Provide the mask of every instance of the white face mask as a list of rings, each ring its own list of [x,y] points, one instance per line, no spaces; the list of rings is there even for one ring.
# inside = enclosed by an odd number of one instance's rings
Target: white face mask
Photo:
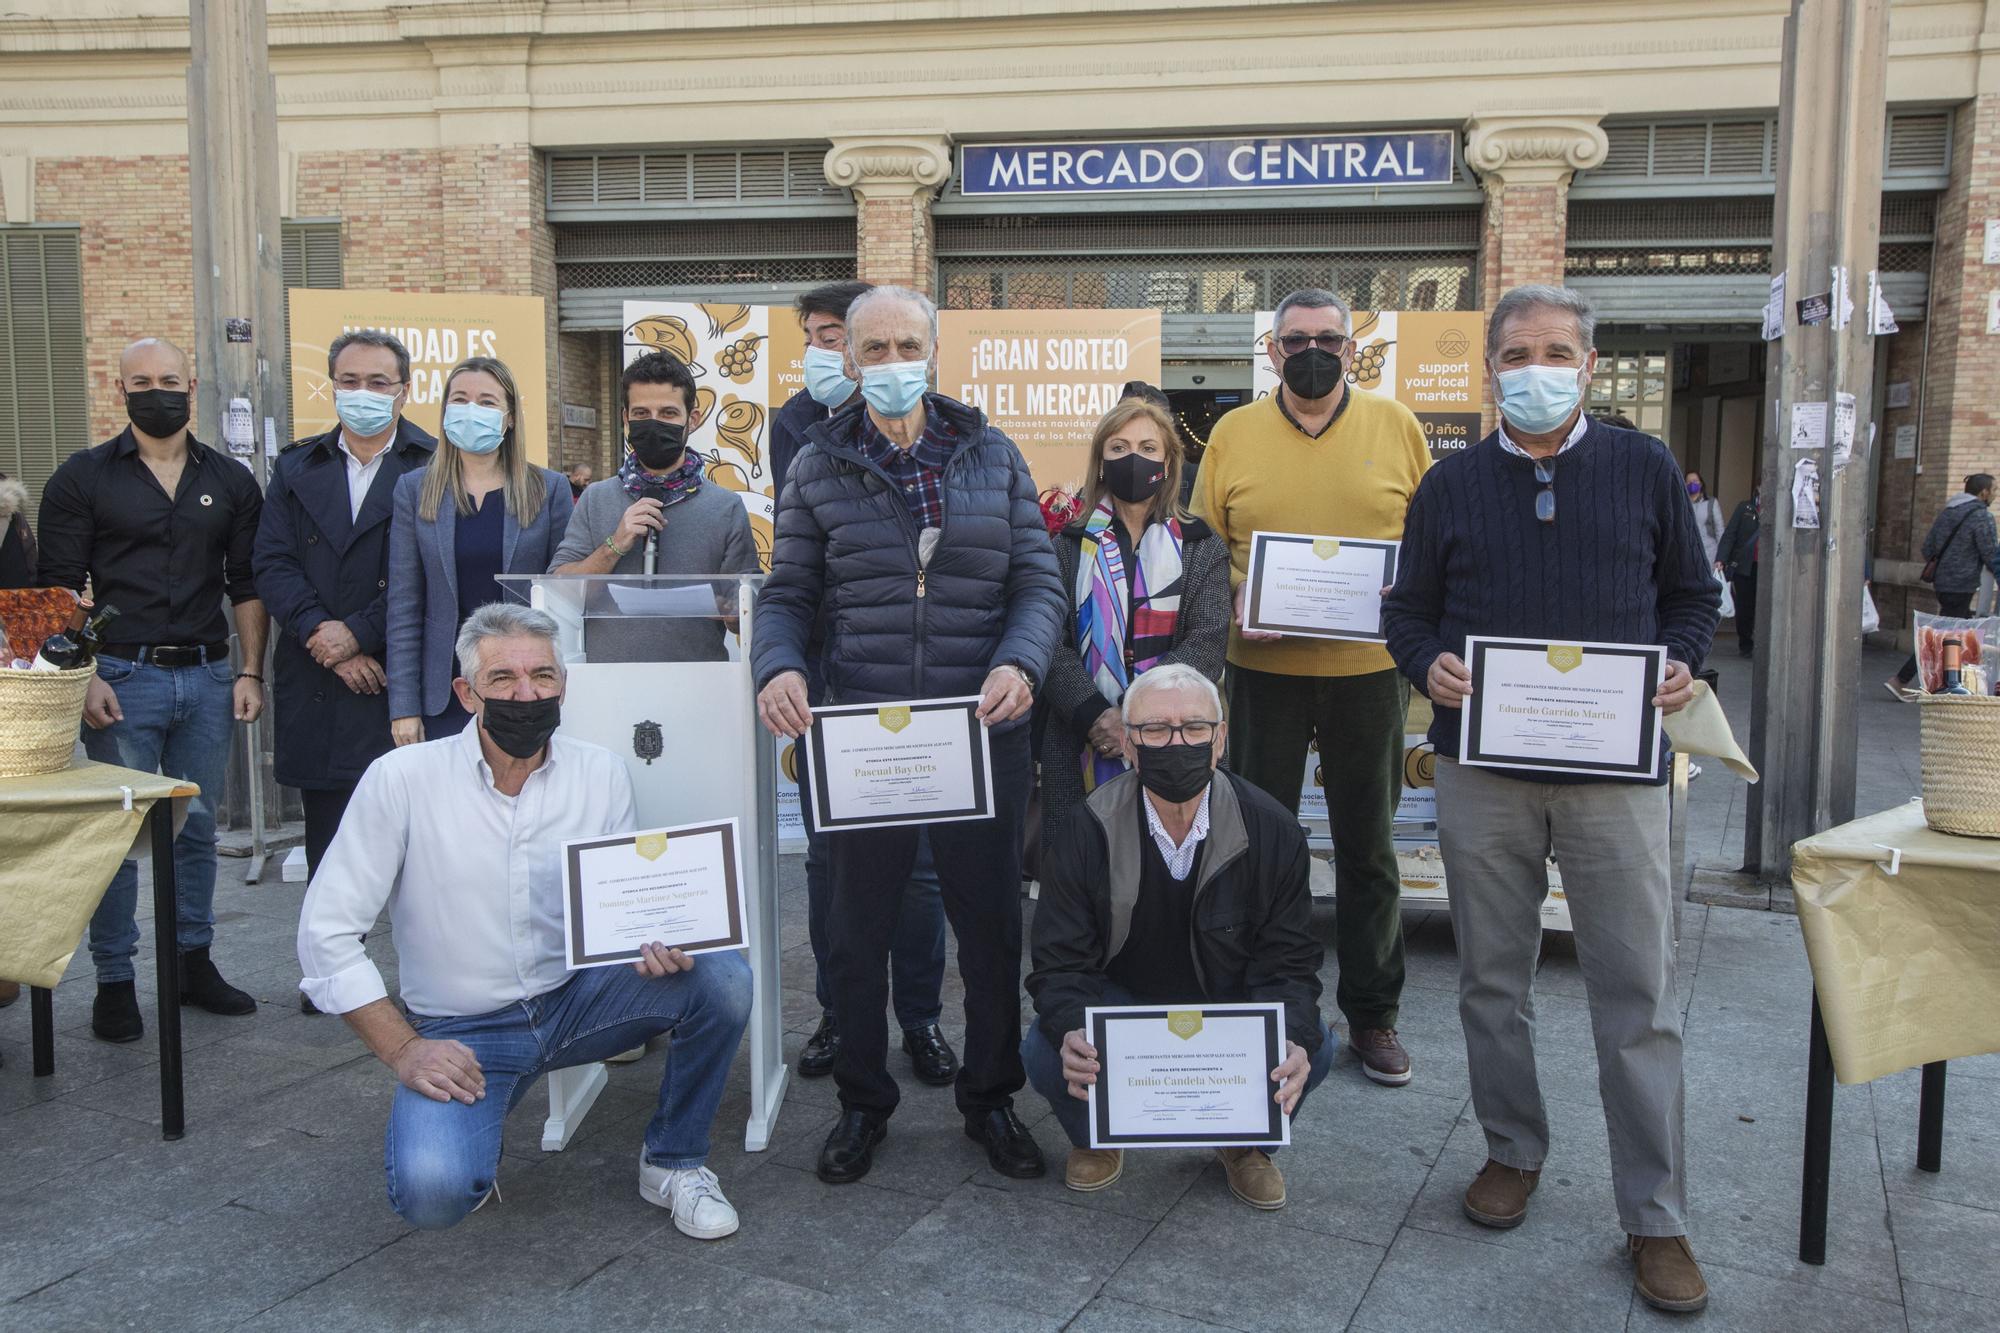
[[[1501,372],[1496,377],[1500,411],[1509,424],[1527,434],[1544,434],[1559,428],[1576,409],[1583,396],[1582,368],[1533,365]]]

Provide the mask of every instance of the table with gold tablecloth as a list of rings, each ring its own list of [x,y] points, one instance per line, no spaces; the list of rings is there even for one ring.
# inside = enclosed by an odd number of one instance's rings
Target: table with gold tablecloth
[[[2000,840],[1960,837],[1929,829],[1920,802],[1912,801],[1807,838],[1793,847],[1793,887],[1815,987],[1808,1082],[1805,1179],[1802,1197],[1801,1259],[1823,1262],[1834,1080],[1860,1084],[1910,1067],[1923,1066],[1917,1165],[1926,1172],[1940,1170],[1946,1061],[2000,1051]]]
[[[52,991],[66,969],[90,919],[122,860],[150,848],[153,870],[163,1135],[176,1140],[183,1133],[176,891],[172,847],[176,825],[200,789],[184,780],[84,760],[54,773],[0,779],[0,976],[32,986],[35,1075],[53,1073]]]

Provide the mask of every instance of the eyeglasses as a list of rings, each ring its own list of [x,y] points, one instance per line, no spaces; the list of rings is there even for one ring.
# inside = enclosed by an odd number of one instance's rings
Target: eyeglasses
[[[1536,517],[1546,525],[1554,521],[1556,504],[1553,489],[1554,459],[1533,459],[1534,470],[1536,481],[1545,488],[1537,494],[1535,505]]]
[[[334,385],[342,391],[352,391],[363,389],[380,394],[388,394],[402,385],[403,381],[393,380],[378,376],[365,379],[351,375],[335,378]]]
[[[1176,738],[1185,743],[1195,745],[1207,744],[1213,740],[1218,723],[1198,720],[1181,724],[1157,723],[1128,724],[1127,729],[1142,747],[1153,748],[1164,746]]]
[[[1292,356],[1304,351],[1308,346],[1315,346],[1334,355],[1344,352],[1349,340],[1347,335],[1338,333],[1311,335],[1300,333],[1291,333],[1277,338],[1276,342],[1285,355]]]

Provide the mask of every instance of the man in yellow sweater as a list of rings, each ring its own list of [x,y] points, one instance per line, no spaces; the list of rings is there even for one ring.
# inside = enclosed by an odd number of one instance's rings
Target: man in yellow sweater
[[[1226,414],[1213,428],[1192,507],[1229,544],[1236,601],[1229,651],[1230,765],[1296,814],[1309,741],[1317,739],[1334,849],[1339,1004],[1365,1075],[1383,1085],[1400,1086],[1410,1082],[1410,1060],[1395,1031],[1405,968],[1392,819],[1400,796],[1408,687],[1381,644],[1242,631],[1245,582],[1252,534],[1261,531],[1400,541],[1406,509],[1430,461],[1422,428],[1409,410],[1383,394],[1350,391],[1345,378],[1355,355],[1351,312],[1328,290],[1302,288],[1280,301],[1268,351],[1283,380],[1274,394]]]

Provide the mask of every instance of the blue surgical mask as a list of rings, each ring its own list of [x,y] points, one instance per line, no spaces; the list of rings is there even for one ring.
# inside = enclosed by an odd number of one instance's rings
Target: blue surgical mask
[[[868,366],[862,369],[861,393],[868,404],[884,417],[897,418],[908,416],[919,404],[928,386],[929,361],[907,361]]]
[[[805,383],[808,393],[815,401],[828,408],[837,408],[850,399],[858,385],[845,374],[845,358],[841,352],[819,347],[808,347],[804,352],[803,366]]]
[[[1532,365],[1502,372],[1496,376],[1500,410],[1507,423],[1528,434],[1543,434],[1559,428],[1576,409],[1582,398],[1581,372],[1579,368]]]
[[[453,403],[445,408],[442,423],[444,433],[451,443],[464,452],[482,455],[492,453],[500,446],[504,433],[505,413],[499,409],[471,403]]]
[[[336,414],[347,430],[360,437],[372,437],[385,431],[395,420],[395,396],[378,393],[364,389],[337,390],[334,396]]]

